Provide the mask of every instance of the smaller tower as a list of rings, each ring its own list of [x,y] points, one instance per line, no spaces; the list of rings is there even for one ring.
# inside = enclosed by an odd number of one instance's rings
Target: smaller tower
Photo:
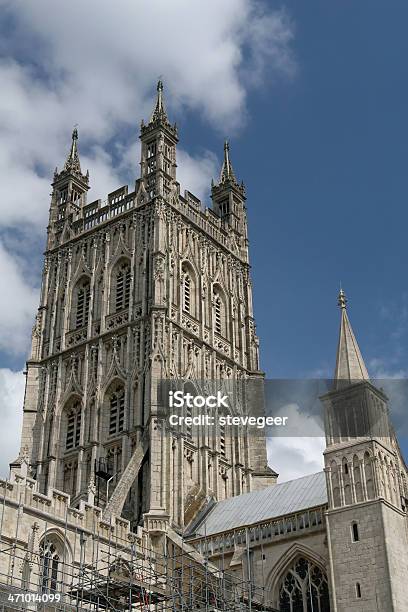
[[[221,218],[225,228],[229,227],[238,234],[247,238],[247,228],[245,187],[242,181],[239,185],[235,175],[230,158],[230,147],[228,141],[224,142],[224,158],[218,183],[212,183],[211,195],[213,203],[213,210]]]
[[[155,108],[147,125],[142,121],[140,138],[142,143],[141,160],[141,178],[150,201],[157,196],[161,196],[169,201],[176,178],[176,146],[178,142],[178,136],[176,124],[170,125],[165,107],[163,92],[163,82],[159,80],[157,86],[157,96]]]
[[[52,185],[53,189],[50,210],[50,217],[48,229],[48,249],[55,247],[59,237],[63,234],[65,227],[69,231],[70,226],[80,215],[81,209],[86,203],[86,195],[89,188],[89,171],[85,174],[82,173],[77,143],[78,139],[78,131],[75,126],[72,133],[72,140],[70,150],[63,168],[59,173],[56,167]]]
[[[368,372],[349,320],[346,307],[346,297],[342,289],[337,300],[341,310],[340,329],[333,389],[321,398],[325,409],[326,445],[324,456],[329,504],[327,516],[329,553],[330,557],[333,607],[336,612],[379,610],[399,612],[408,609],[408,594],[404,584],[408,573],[408,548],[405,506],[402,501],[401,481],[405,478],[406,470],[388,415],[388,397],[370,382]]]

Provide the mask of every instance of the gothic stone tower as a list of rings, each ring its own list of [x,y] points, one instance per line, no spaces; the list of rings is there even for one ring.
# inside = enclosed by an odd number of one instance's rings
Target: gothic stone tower
[[[130,194],[126,185],[109,194],[107,201],[86,202],[90,176],[82,173],[77,146],[77,130],[73,132],[71,149],[62,172],[55,170],[39,311],[33,331],[32,350],[28,363],[21,453],[29,457],[31,469],[44,493],[51,486],[69,493],[74,505],[84,498],[96,472],[112,479],[99,489],[98,504],[105,506],[107,489],[110,499],[105,508],[105,517],[122,513],[134,523],[140,522],[144,513],[169,516],[172,524],[181,529],[192,519],[209,495],[219,500],[275,482],[276,474],[267,467],[265,439],[249,439],[245,432],[201,431],[195,438],[189,430],[167,431],[157,417],[158,385],[161,379],[175,379],[200,391],[200,380],[262,380],[258,359],[258,346],[253,315],[244,186],[237,183],[232,167],[227,143],[220,181],[212,186],[213,207],[203,210],[200,201],[188,191],[182,196],[176,178],[177,127],[168,121],[163,99],[163,86],[159,81],[155,108],[149,122],[141,126],[141,175]],[[234,405],[244,413],[251,409],[244,396],[234,397]]]
[[[408,572],[408,550],[406,500],[407,495],[406,482],[407,471],[388,417],[387,397],[370,382],[366,368],[347,315],[345,294],[340,291],[341,322],[334,387],[323,399],[326,418],[326,442],[325,459],[329,504],[327,523],[333,603],[334,612],[365,612],[390,611],[401,612],[408,609],[408,591],[406,587]]]

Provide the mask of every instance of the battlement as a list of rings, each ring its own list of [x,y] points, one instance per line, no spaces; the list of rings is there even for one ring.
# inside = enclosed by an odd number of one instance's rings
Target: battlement
[[[153,200],[143,200],[137,197],[137,190],[129,193],[128,186],[125,185],[108,194],[106,201],[98,199],[77,209],[73,220],[71,236],[75,238],[83,235],[96,228],[101,227],[133,210],[143,208]],[[226,248],[230,248],[230,232],[220,216],[210,207],[203,205],[199,198],[186,189],[183,197],[179,192],[179,187],[177,183],[178,191],[177,196],[170,201],[166,199],[165,202],[178,211],[191,222],[217,242]],[[64,214],[57,222],[57,230],[62,231],[65,221]]]
[[[37,482],[30,478],[17,475],[14,482],[6,480],[0,480],[0,506],[24,507],[24,513],[44,518],[45,523],[50,520],[54,523],[72,530],[86,531],[103,540],[109,540],[113,538],[116,541],[127,542],[130,546],[131,542],[142,541],[143,535],[143,528],[139,526],[136,533],[131,531],[129,521],[120,517],[111,516],[109,522],[102,519],[102,509],[83,500],[79,501],[79,508],[71,506],[71,496],[56,489],[50,489],[48,496],[37,491]]]

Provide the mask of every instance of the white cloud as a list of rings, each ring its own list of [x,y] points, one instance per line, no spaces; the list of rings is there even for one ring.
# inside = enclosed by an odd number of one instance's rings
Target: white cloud
[[[325,439],[322,435],[322,430],[317,419],[302,412],[297,404],[289,404],[276,411],[276,416],[288,416],[288,436],[282,430],[281,435],[269,438],[267,441],[268,463],[273,469],[279,473],[279,482],[284,482],[323,470],[323,452],[325,448]],[[297,436],[296,433],[308,432],[308,436]]]
[[[18,259],[8,253],[0,241],[0,350],[16,355],[27,351],[30,339],[30,332],[38,305],[38,290],[31,288],[24,275],[23,269]]]
[[[120,183],[121,160],[112,161],[106,150],[123,132],[132,133],[132,139],[137,140],[137,125],[142,117],[147,118],[152,108],[152,86],[158,75],[162,74],[170,91],[166,100],[179,115],[185,109],[197,110],[208,121],[225,132],[240,127],[245,119],[248,88],[276,75],[294,73],[294,63],[290,48],[294,29],[283,12],[274,11],[254,0],[209,0],[202,2],[157,0],[152,3],[129,0],[107,3],[91,0],[86,3],[75,0],[67,4],[44,0],[33,2],[0,0],[15,25],[6,37],[7,47],[13,57],[0,63],[0,77],[4,94],[0,100],[0,133],[3,144],[0,165],[5,181],[1,187],[0,224],[32,223],[44,228],[48,206],[49,181],[54,165],[62,163],[68,146],[69,131],[74,123],[79,122],[82,142],[95,145],[85,161],[89,165],[92,186],[97,185],[94,197],[105,197],[107,185]],[[203,160],[197,160],[197,168],[202,167],[209,158],[205,154]],[[137,173],[138,161],[134,158],[132,180]],[[111,180],[100,180],[101,175]]]
[[[25,383],[25,379],[22,372],[15,372],[3,367],[0,371],[0,410],[1,418],[0,439],[0,478],[8,477],[9,468],[8,464],[18,456],[19,446],[19,434],[21,430],[22,420],[22,411]]]
[[[203,202],[208,204],[209,200],[210,188],[212,178],[217,178],[220,168],[217,157],[211,151],[204,151],[202,155],[193,157],[183,150],[178,150],[178,178],[182,190],[187,189],[199,198]]]
[[[279,475],[278,482],[283,482],[294,479],[299,478],[308,474],[315,473],[322,470],[324,466],[323,461],[323,452],[325,448],[325,442],[324,438],[318,437],[281,437],[277,438],[269,438],[267,442],[268,458],[268,463]]]
[[[206,123],[226,135],[245,124],[248,90],[280,75],[291,76],[295,68],[290,46],[294,29],[285,14],[255,0],[209,0],[198,2],[187,0],[157,0],[153,2],[129,0],[57,3],[51,0],[0,0],[3,21],[12,24],[8,31],[2,30],[0,69],[2,92],[0,99],[0,174],[0,230],[4,239],[0,245],[0,351],[14,357],[25,358],[38,302],[39,277],[30,263],[35,259],[30,251],[43,241],[48,217],[50,186],[54,167],[64,164],[73,124],[79,123],[81,161],[84,170],[90,168],[91,199],[105,199],[108,192],[127,182],[132,183],[139,173],[138,124],[142,118],[147,119],[152,109],[155,81],[160,74],[164,77],[169,116],[181,118],[185,111],[198,112]],[[180,147],[179,152],[179,179],[182,186],[208,202],[210,180],[218,171],[216,157],[209,151],[193,156]],[[22,383],[12,371],[4,369],[0,378],[4,431],[14,430],[10,440],[16,440],[17,420],[22,403]],[[8,461],[15,452],[2,445]]]
[[[408,376],[408,370],[397,366],[389,360],[377,358],[373,358],[369,361],[368,368],[371,378],[376,379],[406,379]]]
[[[10,57],[0,60],[0,76],[3,94],[0,98],[0,135],[2,143],[0,154],[0,230],[14,228],[28,236],[44,237],[49,205],[50,180],[56,163],[61,167],[68,149],[71,125],[80,123],[80,146],[83,169],[90,168],[91,199],[105,199],[108,192],[127,182],[132,183],[139,172],[137,125],[142,117],[147,118],[152,108],[153,84],[161,73],[170,91],[167,95],[171,115],[181,115],[185,108],[201,113],[206,121],[225,132],[239,127],[245,122],[247,89],[278,75],[292,75],[295,67],[290,47],[294,28],[282,11],[275,11],[255,0],[208,0],[202,3],[183,0],[146,2],[130,0],[102,3],[97,0],[56,3],[51,0],[23,1],[0,0],[4,15],[14,26],[5,34],[2,45]],[[36,290],[31,287],[24,269],[7,242],[0,249],[1,288],[8,299],[3,299],[0,312],[2,316],[0,348],[14,352],[23,349],[23,337],[34,318]],[[218,172],[216,157],[209,151],[193,156],[181,148],[179,152],[179,179],[184,189],[188,189],[208,202],[211,178]]]

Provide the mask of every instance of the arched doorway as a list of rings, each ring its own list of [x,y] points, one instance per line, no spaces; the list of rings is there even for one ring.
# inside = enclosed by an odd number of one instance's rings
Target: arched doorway
[[[282,612],[330,612],[330,601],[327,577],[320,567],[303,557],[298,557],[287,569],[281,580],[279,590],[279,610]]]

